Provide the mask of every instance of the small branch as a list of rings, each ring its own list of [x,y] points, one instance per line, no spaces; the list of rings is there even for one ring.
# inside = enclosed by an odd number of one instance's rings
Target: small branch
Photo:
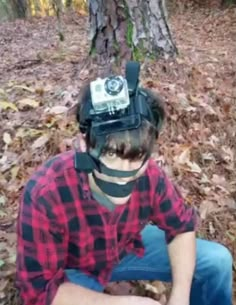
[[[207,60],[199,63],[198,64],[198,65],[202,65],[205,64],[203,65],[211,63],[212,64],[219,64],[218,60],[217,62],[215,61]]]
[[[22,70],[30,67],[36,65],[40,64],[42,61],[42,59],[32,59],[26,60],[26,59],[18,62],[14,65],[8,69],[7,68],[7,72],[8,72],[15,69],[20,70]]]
[[[59,0],[53,0],[52,2],[54,12],[55,11],[57,18],[57,24],[59,40],[62,41],[66,40],[65,39],[62,28],[61,19],[61,6],[59,2],[57,1]]]

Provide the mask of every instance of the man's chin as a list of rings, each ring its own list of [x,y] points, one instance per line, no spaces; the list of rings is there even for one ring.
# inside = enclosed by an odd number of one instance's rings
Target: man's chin
[[[107,195],[106,195],[107,197],[113,204],[118,205],[122,205],[127,203],[130,197],[130,195],[122,198],[114,197]]]

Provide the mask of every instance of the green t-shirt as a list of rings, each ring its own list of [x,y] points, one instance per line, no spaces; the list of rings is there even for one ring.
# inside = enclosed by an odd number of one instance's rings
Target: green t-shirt
[[[115,209],[116,205],[109,200],[109,199],[102,195],[92,190],[92,193],[95,200],[102,205],[106,207],[111,211],[113,211]]]

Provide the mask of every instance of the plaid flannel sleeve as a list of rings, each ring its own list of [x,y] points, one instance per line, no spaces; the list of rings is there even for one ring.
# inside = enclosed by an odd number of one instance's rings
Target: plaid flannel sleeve
[[[199,219],[197,211],[194,207],[186,205],[181,195],[176,187],[169,179],[164,172],[160,170],[160,173],[157,180],[153,209],[153,215],[151,220],[161,229],[165,231],[166,239],[167,243],[170,243],[174,238],[178,234],[186,232],[195,231],[199,223]]]
[[[20,291],[20,295],[24,305],[50,305],[55,296],[57,289],[66,279],[64,272],[65,256],[65,241],[63,241],[63,235],[62,228],[59,228],[53,217],[53,213],[49,203],[51,199],[43,196],[38,196],[35,200],[27,186],[22,197],[18,219],[17,234],[17,257],[16,280],[16,285]]]

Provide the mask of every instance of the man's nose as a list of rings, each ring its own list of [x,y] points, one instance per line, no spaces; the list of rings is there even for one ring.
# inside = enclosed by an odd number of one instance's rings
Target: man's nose
[[[123,159],[121,163],[120,164],[120,170],[125,171],[131,171],[135,169],[137,169],[133,167],[135,167],[133,163],[126,159]]]

